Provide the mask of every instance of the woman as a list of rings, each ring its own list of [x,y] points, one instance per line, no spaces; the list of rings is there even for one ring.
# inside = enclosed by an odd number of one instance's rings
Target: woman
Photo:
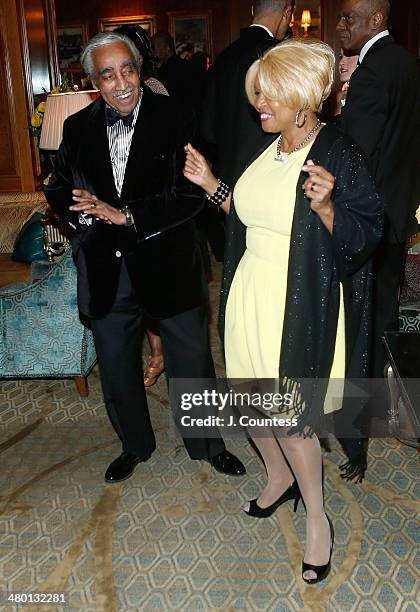
[[[343,50],[341,50],[339,58],[338,67],[339,78],[342,85],[341,90],[337,93],[335,115],[341,114],[342,107],[345,105],[350,78],[357,67],[359,57],[358,55],[350,56],[346,56]]]
[[[360,378],[367,375],[371,267],[370,256],[380,240],[382,221],[382,206],[360,150],[333,127],[320,124],[317,115],[331,90],[334,73],[335,57],[329,46],[321,42],[288,40],[271,49],[249,69],[246,80],[247,96],[259,113],[263,131],[280,134],[247,168],[232,191],[213,176],[203,156],[188,143],[186,149],[187,157],[184,173],[189,180],[203,187],[210,199],[228,213],[227,246],[221,300],[221,322],[224,333],[227,376],[232,378],[306,382],[299,388],[301,401],[292,406],[299,425],[284,436],[279,436],[273,427],[254,439],[264,461],[267,473],[267,485],[258,498],[246,503],[243,508],[249,515],[261,518],[271,515],[280,505],[291,499],[296,503],[302,496],[306,509],[306,546],[302,569],[302,579],[312,584],[328,576],[333,543],[333,529],[323,507],[321,450],[314,429],[323,407],[313,399],[320,382],[330,376]],[[340,297],[340,280],[342,284],[346,311],[346,353],[344,357],[344,328],[343,301]]]

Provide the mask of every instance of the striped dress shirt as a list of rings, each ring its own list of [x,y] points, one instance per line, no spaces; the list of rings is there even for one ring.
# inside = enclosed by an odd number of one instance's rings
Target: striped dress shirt
[[[131,126],[125,126],[122,121],[117,121],[113,126],[107,126],[107,131],[110,157],[112,165],[114,180],[118,196],[120,196],[122,190],[127,162],[130,151],[132,139],[141,103],[143,90],[141,90],[140,98],[133,112],[133,121]]]

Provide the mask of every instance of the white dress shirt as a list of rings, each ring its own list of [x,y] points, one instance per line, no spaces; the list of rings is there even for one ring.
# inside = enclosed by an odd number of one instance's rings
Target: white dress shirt
[[[133,120],[131,126],[125,126],[122,121],[117,121],[113,126],[107,126],[107,130],[109,149],[115,185],[118,194],[120,197],[124,179],[125,171],[130,150],[133,135],[141,103],[142,95],[142,89],[140,98],[136,106],[133,111]]]
[[[371,47],[380,39],[384,37],[389,35],[389,32],[390,31],[386,30],[381,32],[368,41],[362,48],[360,52],[359,57],[358,63],[361,64],[366,54]]]

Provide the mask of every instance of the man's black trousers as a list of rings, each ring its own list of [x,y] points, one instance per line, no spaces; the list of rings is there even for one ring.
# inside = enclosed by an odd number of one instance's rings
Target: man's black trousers
[[[142,321],[143,313],[132,286],[124,261],[122,261],[119,285],[112,310],[104,318],[91,320],[94,339],[98,360],[105,403],[110,420],[122,442],[123,450],[146,459],[155,449],[155,438],[150,419],[143,379],[141,364]],[[215,379],[214,366],[209,346],[208,329],[207,304],[167,319],[160,321],[160,333],[163,345],[165,368],[167,378],[196,378]],[[198,437],[184,438],[184,443],[189,455],[193,459],[204,459],[213,457],[225,450],[224,441],[219,437]],[[171,401],[176,423],[181,413],[179,406]],[[207,411],[202,417],[211,414]]]

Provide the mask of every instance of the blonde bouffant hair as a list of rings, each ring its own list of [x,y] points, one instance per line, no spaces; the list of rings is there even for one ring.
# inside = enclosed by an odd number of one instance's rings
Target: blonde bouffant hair
[[[256,81],[259,81],[259,89],[267,99],[275,100],[287,107],[295,109],[309,109],[315,112],[320,112],[324,101],[329,97],[334,79],[335,63],[335,56],[330,46],[318,40],[289,39],[266,51],[262,58],[255,61],[248,70],[245,85],[247,95],[251,104],[255,106],[256,100]]]

